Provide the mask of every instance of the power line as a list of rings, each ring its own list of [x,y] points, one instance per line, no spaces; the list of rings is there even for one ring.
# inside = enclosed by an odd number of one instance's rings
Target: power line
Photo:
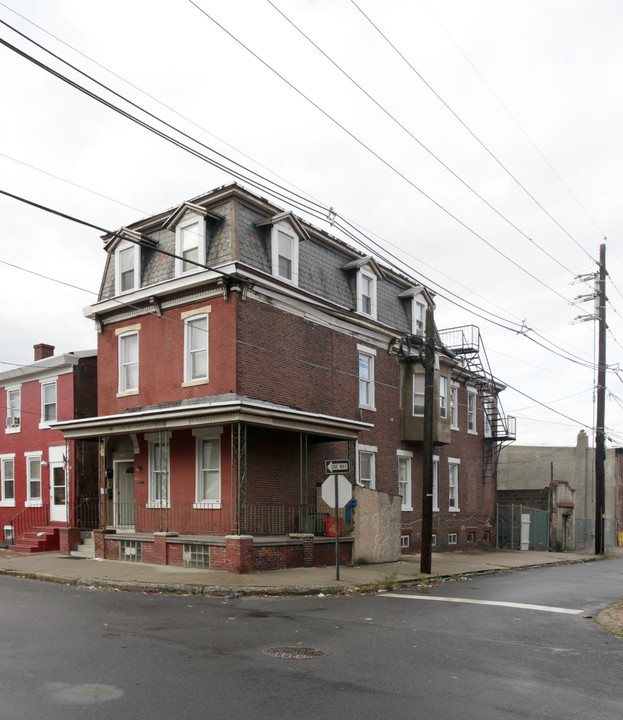
[[[287,201],[314,216],[326,220],[325,213],[328,211],[317,203],[318,208],[312,208],[307,204],[302,204],[296,195],[251,170],[243,168],[260,179],[270,183],[271,188],[237,170],[228,167],[181,142],[123,110],[54,70],[20,50],[15,48],[5,41],[0,41],[18,53],[65,82],[118,113],[180,148],[209,163],[218,168],[226,171],[238,178],[244,180],[254,187],[261,189],[276,197]],[[127,100],[122,96],[73,66],[20,33],[18,33],[65,64],[122,99],[163,124],[211,151],[228,161],[234,162],[210,148],[158,118],[131,101]],[[499,324],[483,316],[479,315],[482,319]],[[462,307],[458,302],[449,300],[458,306]],[[482,310],[489,315],[493,315],[490,311]],[[345,231],[350,237],[354,237],[349,231]],[[233,162],[237,167],[244,167],[237,163]],[[358,242],[363,242],[358,238],[353,238]],[[333,209],[328,209],[329,215]],[[524,332],[523,326],[519,331]],[[282,190],[289,194],[284,195]],[[0,21],[9,27],[7,23]],[[294,194],[295,200],[291,199]]]
[[[192,0],[188,0],[194,7],[269,70],[294,91],[319,111],[323,115],[390,170],[413,188],[435,206],[475,237],[480,240],[491,249],[551,292],[567,302],[564,296],[504,253],[492,243],[487,240],[480,234],[464,222],[456,215],[430,195],[352,132],[282,75],[196,3]]]

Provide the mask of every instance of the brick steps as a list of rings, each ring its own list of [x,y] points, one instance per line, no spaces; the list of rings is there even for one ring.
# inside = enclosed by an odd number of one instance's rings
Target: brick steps
[[[24,553],[47,552],[59,550],[60,546],[60,541],[59,528],[50,526],[34,526],[28,531],[18,536],[16,544],[11,546],[12,551]]]

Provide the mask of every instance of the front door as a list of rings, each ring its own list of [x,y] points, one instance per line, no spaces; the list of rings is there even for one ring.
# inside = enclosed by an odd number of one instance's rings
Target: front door
[[[118,462],[115,466],[115,526],[125,528],[134,528],[134,470],[133,463],[129,462]]]
[[[50,463],[50,522],[67,522],[66,504],[67,500],[66,481],[66,473],[63,463]]]

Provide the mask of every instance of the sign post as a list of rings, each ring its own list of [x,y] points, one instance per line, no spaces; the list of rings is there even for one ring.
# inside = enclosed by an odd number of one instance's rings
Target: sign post
[[[340,580],[339,573],[339,519],[338,512],[339,508],[346,506],[352,496],[352,486],[348,479],[342,474],[330,474],[321,486],[321,494],[322,498],[329,506],[334,508],[334,521],[336,564],[336,580]],[[346,466],[346,472],[350,471],[348,461],[326,461],[325,465],[327,470],[335,465],[341,467]]]

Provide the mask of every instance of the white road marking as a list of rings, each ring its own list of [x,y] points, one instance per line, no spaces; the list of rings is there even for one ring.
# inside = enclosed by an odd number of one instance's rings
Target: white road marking
[[[379,595],[379,597],[405,599],[422,600],[481,605],[485,605],[516,608],[521,609],[535,610],[545,612],[576,615],[585,612],[581,610],[572,609],[532,604],[501,601],[478,600],[467,598],[458,598],[424,595],[388,594]]]

